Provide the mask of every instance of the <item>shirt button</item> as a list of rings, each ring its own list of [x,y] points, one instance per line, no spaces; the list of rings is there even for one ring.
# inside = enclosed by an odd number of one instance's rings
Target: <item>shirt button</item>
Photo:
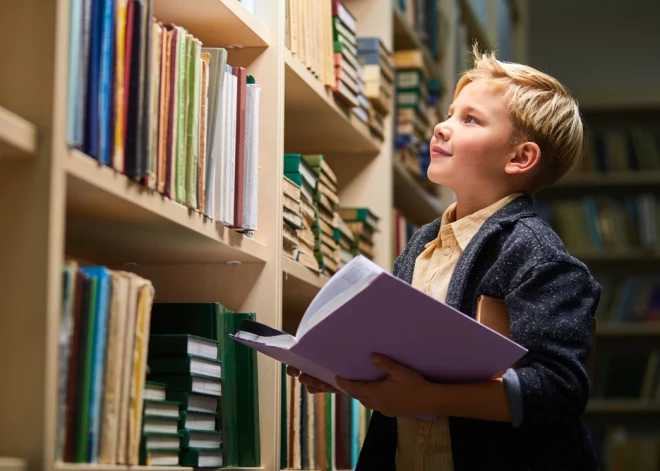
[[[443,251],[443,252],[445,255],[449,255],[451,251],[452,250],[448,247],[446,247]]]
[[[419,444],[423,444],[425,440],[426,439],[422,436],[418,436],[417,441]]]

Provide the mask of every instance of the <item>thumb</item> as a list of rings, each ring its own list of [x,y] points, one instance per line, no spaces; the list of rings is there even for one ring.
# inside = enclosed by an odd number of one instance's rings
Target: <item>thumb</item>
[[[406,367],[383,355],[377,354],[372,354],[372,360],[375,366],[392,376],[396,377],[404,375],[409,371]]]

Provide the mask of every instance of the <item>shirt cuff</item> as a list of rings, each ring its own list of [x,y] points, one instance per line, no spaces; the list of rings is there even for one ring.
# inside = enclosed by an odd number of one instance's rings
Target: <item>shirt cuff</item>
[[[520,381],[515,370],[510,368],[505,373],[502,378],[508,401],[510,412],[512,425],[516,428],[522,426],[523,416],[523,402]]]

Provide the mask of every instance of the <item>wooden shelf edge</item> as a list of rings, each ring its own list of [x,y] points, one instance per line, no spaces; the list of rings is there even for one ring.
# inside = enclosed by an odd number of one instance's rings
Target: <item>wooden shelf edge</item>
[[[655,263],[660,262],[660,252],[637,249],[607,249],[585,251],[573,251],[569,250],[570,254],[586,263],[608,263],[631,262]]]
[[[137,206],[158,216],[229,248],[235,253],[241,255],[241,259],[248,262],[266,262],[266,246],[262,243],[230,229],[225,230],[221,236],[217,233],[216,222],[136,182],[108,167],[100,164],[95,160],[82,152],[73,149],[66,160],[66,168],[67,174],[131,204]],[[232,243],[229,239],[240,239],[240,244]]]
[[[271,44],[271,34],[269,29],[254,15],[241,3],[234,0],[221,0],[234,15],[263,42],[262,46],[267,47]]]
[[[58,471],[127,471],[131,470],[140,471],[161,471],[165,470],[174,471],[191,471],[195,468],[180,466],[139,466],[117,465],[109,465],[86,463],[55,463],[52,469]],[[241,468],[239,467],[224,467],[219,469],[230,471],[254,471],[263,470],[266,468],[260,467]]]
[[[634,323],[600,323],[597,328],[597,335],[600,337],[652,337],[656,336],[660,337],[660,322],[645,322]]]
[[[597,398],[589,401],[586,411],[587,414],[656,414],[660,413],[660,402],[646,401],[639,399],[611,399]]]
[[[484,27],[480,22],[469,0],[460,0],[460,6],[463,14],[462,16],[467,27],[470,37],[477,40],[481,48],[491,51],[493,47]]]
[[[406,18],[395,4],[393,7],[393,13],[394,21],[399,24],[411,41],[415,46],[415,48],[421,50],[423,55],[425,66],[428,70],[427,71],[432,78],[440,78],[439,66],[433,58],[428,48],[421,40],[418,34],[414,31]]]
[[[0,106],[0,141],[8,144],[16,151],[6,150],[0,150],[0,157],[11,156],[25,157],[32,156],[36,153],[37,143],[37,135],[36,126],[14,113]]]
[[[284,58],[285,66],[297,75],[301,80],[323,100],[329,109],[332,109],[335,115],[340,119],[350,124],[370,146],[371,150],[374,154],[380,151],[381,143],[375,138],[371,134],[367,125],[359,120],[356,116],[352,115],[347,116],[344,110],[340,109],[333,99],[332,92],[326,90],[325,85],[311,73],[298,58],[294,56],[288,48],[284,48]]]
[[[329,278],[326,274],[316,274],[302,264],[282,254],[282,271],[285,277],[290,276],[319,290],[326,284]]]

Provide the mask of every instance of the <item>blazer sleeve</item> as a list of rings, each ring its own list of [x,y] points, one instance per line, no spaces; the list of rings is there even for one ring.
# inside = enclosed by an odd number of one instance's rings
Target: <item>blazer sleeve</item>
[[[528,270],[523,279],[505,298],[510,317],[511,337],[529,350],[523,358],[520,366],[515,370],[522,398],[522,417],[525,425],[540,425],[550,422],[576,418],[584,412],[589,396],[588,356],[592,345],[592,320],[600,295],[600,288],[585,268],[573,263],[564,261],[552,261],[539,264]]]

